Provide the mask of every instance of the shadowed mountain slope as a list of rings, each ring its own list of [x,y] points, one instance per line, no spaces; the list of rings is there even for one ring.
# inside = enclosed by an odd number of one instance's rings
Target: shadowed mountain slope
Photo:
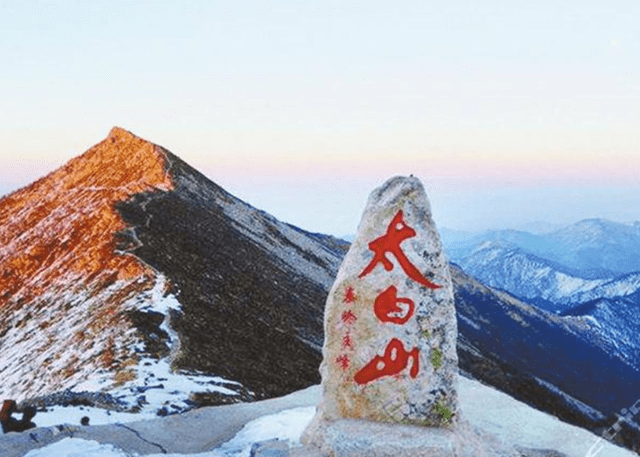
[[[168,362],[178,374],[218,376],[190,396],[190,402],[200,405],[278,396],[319,382],[325,298],[349,244],[328,236],[309,233],[279,221],[232,196],[171,153],[116,127],[105,140],[43,179],[0,200],[0,380],[4,397],[26,398],[69,390],[113,392],[131,385],[138,407],[143,407],[148,388],[160,389],[166,382],[148,367]],[[545,312],[484,286],[452,265],[458,324],[458,348],[461,370],[516,397],[571,422],[601,432],[615,420],[615,414],[633,404],[640,389],[640,374],[614,356],[611,339],[603,338],[588,324],[591,310],[564,317]],[[625,424],[617,440],[638,450],[638,424]]]
[[[236,199],[169,152],[116,127],[105,140],[46,177],[0,200],[0,373],[3,395],[20,399],[69,389],[106,390],[153,378],[154,373],[144,373],[144,367],[167,359],[175,369],[190,373],[208,373],[239,382],[254,393],[245,393],[244,399],[280,395],[318,382],[324,300],[347,244],[331,237],[308,233],[288,225]],[[223,401],[213,392],[209,401]]]
[[[320,381],[317,372],[323,338],[322,325],[326,294],[347,244],[330,237],[310,234],[281,222],[261,211],[255,209],[229,194],[175,156],[167,152],[172,167],[173,191],[137,195],[125,202],[118,203],[117,208],[126,223],[134,227],[135,238],[130,238],[131,252],[170,279],[182,309],[172,315],[172,326],[180,335],[180,349],[174,361],[176,368],[214,373],[239,381],[259,395],[280,395]]]
[[[553,414],[563,420],[601,434],[617,421],[617,414],[635,404],[640,390],[640,373],[613,354],[613,341],[592,328],[588,319],[582,316],[561,317],[524,303],[505,293],[488,288],[452,264],[451,268],[458,321],[458,351],[460,368],[475,378],[492,385],[522,401]],[[621,424],[622,430],[615,438],[616,442],[636,451],[640,451],[640,425],[632,420]]]

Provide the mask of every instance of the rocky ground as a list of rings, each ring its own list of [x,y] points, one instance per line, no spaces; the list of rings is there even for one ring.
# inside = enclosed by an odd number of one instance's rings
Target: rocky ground
[[[72,449],[108,449],[112,457],[127,457],[136,454],[157,457],[175,454],[197,455],[201,457],[237,457],[253,455],[274,456],[301,455],[297,440],[304,425],[310,421],[320,397],[320,388],[316,386],[280,398],[257,402],[203,408],[178,415],[163,418],[127,423],[85,427],[62,425],[58,427],[40,428],[20,434],[12,433],[0,437],[0,447],[3,457],[24,457],[29,451],[41,449],[28,457],[41,457],[52,455],[53,446],[68,437],[75,440],[56,445]],[[599,455],[603,457],[630,457],[637,454],[607,442],[598,440],[597,436],[585,430],[562,422],[556,418],[536,410],[492,388],[460,376],[459,390],[462,413],[472,426],[519,450],[524,457],[580,457]],[[280,437],[279,442],[256,445],[255,441],[265,442]],[[61,457],[71,454],[55,453]],[[265,453],[271,447],[272,454]]]

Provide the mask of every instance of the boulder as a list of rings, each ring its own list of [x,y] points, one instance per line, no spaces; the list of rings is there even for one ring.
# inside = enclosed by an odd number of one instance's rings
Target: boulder
[[[426,194],[420,181],[413,177],[394,177],[373,191],[367,203],[355,240],[343,261],[328,297],[325,309],[325,339],[321,369],[322,397],[315,416],[301,437],[303,448],[294,451],[301,454],[341,457],[402,457],[439,456],[443,457],[520,456],[518,452],[477,430],[460,417],[457,387],[458,360],[456,350],[457,328],[451,277]]]
[[[325,312],[325,339],[321,369],[323,396],[317,416],[318,420],[363,419],[379,422],[431,426],[450,426],[456,422],[458,413],[457,383],[456,321],[451,279],[439,236],[432,218],[428,200],[421,182],[415,177],[394,177],[371,194],[358,229],[357,236],[341,265],[328,297]]]

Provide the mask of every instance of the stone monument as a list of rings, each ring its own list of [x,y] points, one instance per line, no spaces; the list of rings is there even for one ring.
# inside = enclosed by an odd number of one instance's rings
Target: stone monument
[[[451,278],[439,235],[434,224],[427,196],[420,181],[414,177],[394,177],[372,192],[359,225],[356,238],[342,263],[328,297],[325,310],[323,360],[320,370],[322,377],[322,398],[314,418],[301,437],[308,455],[353,456],[473,456],[510,454],[486,453],[482,438],[460,419],[457,390],[458,359],[456,351],[457,327]]]
[[[317,419],[332,420],[347,418],[363,419],[379,422],[439,427],[452,425],[457,420],[458,404],[456,388],[457,364],[456,343],[457,331],[451,279],[439,236],[432,219],[429,203],[423,187],[417,178],[394,177],[371,194],[358,229],[357,236],[343,262],[328,297],[325,312],[325,339],[321,369],[323,396]]]

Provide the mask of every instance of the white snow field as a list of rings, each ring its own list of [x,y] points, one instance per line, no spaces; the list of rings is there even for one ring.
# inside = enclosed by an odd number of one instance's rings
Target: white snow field
[[[583,429],[565,423],[552,416],[534,409],[493,388],[460,376],[459,381],[459,392],[463,416],[474,426],[494,435],[507,444],[529,448],[555,450],[564,453],[569,457],[638,457],[633,452],[614,445]],[[294,445],[298,444],[302,432],[311,420],[321,394],[320,387],[309,388],[308,405],[284,410],[276,414],[267,414],[246,423],[243,428],[230,439],[211,451],[202,453],[154,454],[150,457],[176,457],[187,455],[198,457],[248,457],[253,443],[276,438],[288,440]],[[110,445],[76,438],[66,438],[56,443],[30,452],[25,457],[85,457],[134,457],[138,454],[126,453]],[[224,431],[212,429],[208,440]],[[161,428],[164,420],[153,421]],[[174,420],[170,427],[177,426]],[[188,439],[188,429],[184,433]],[[260,408],[260,401],[255,406]]]
[[[293,446],[299,444],[299,438],[315,413],[315,406],[286,410],[276,414],[264,416],[248,423],[236,436],[216,450],[209,452],[194,454],[188,454],[194,457],[249,457],[251,448],[253,443],[276,438],[290,441]],[[101,444],[93,441],[76,438],[66,438],[56,443],[40,449],[31,451],[24,457],[85,457],[133,457],[133,455],[122,452],[110,444]],[[147,457],[182,457],[186,454],[155,454]]]
[[[140,412],[136,413],[118,412],[95,407],[60,406],[48,407],[46,412],[39,412],[33,420],[40,427],[45,427],[61,424],[72,424],[79,425],[81,418],[85,416],[90,419],[90,425],[99,425],[115,423],[124,423],[157,418],[157,412],[161,407],[167,409],[169,414],[182,411],[189,407],[185,402],[192,392],[219,392],[226,395],[239,395],[234,391],[229,389],[224,386],[242,386],[234,381],[229,381],[219,377],[199,375],[188,375],[177,373],[172,371],[167,360],[149,360],[146,364],[144,359],[141,365],[144,376],[140,376],[136,386],[127,385],[110,391],[114,397],[130,405],[136,404],[136,400],[144,394],[144,403],[140,405]],[[77,390],[98,391],[101,390],[87,383]]]

